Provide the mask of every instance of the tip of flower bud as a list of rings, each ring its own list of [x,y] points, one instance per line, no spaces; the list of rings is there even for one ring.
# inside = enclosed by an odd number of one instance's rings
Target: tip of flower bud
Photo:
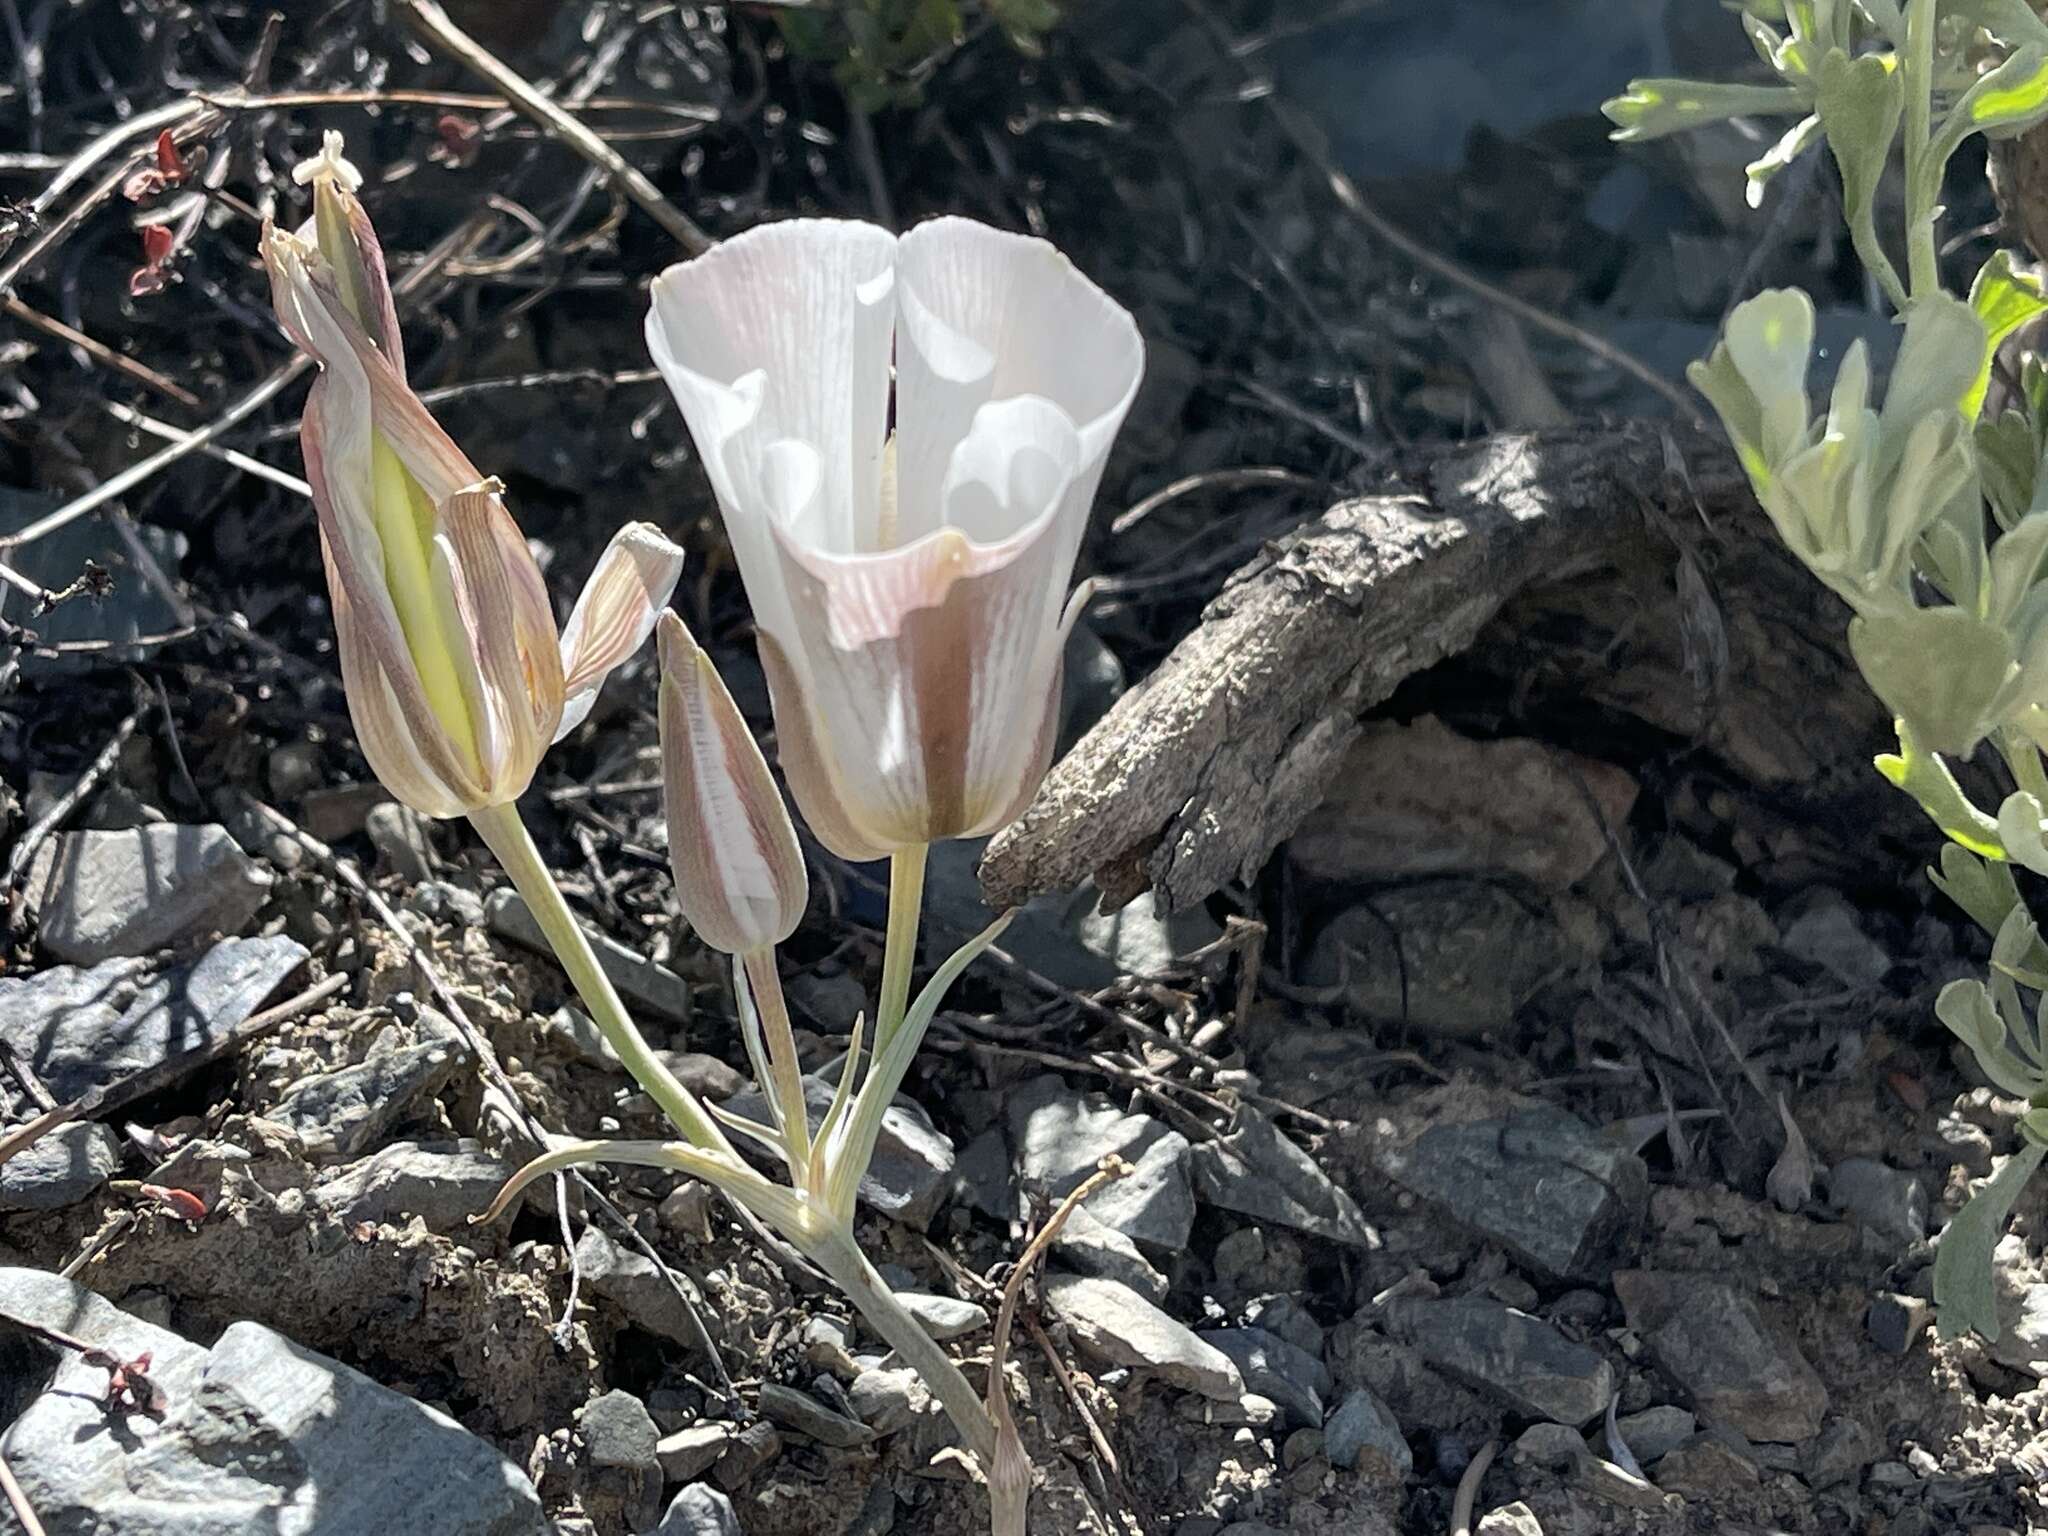
[[[318,155],[297,165],[292,172],[295,185],[306,186],[322,181],[335,181],[346,191],[353,192],[359,189],[363,180],[361,174],[343,154],[344,138],[339,130],[327,130],[323,136],[322,149]]]

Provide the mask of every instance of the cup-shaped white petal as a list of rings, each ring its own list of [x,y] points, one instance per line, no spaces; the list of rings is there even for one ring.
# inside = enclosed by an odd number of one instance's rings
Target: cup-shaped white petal
[[[711,661],[672,612],[663,612],[657,630],[661,669],[659,721],[670,856],[680,907],[697,934],[713,948],[738,956],[769,948],[787,938],[802,917],[807,891],[805,868],[792,823],[760,749]]]

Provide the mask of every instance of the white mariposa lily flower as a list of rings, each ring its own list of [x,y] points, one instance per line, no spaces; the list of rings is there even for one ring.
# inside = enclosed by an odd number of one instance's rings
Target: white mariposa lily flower
[[[627,524],[606,549],[559,639],[542,574],[493,481],[483,478],[407,385],[400,334],[378,239],[355,193],[361,177],[342,156],[340,134],[329,133],[321,155],[296,169],[295,180],[314,186],[315,217],[294,234],[266,225],[261,246],[279,319],[295,342],[322,365],[302,416],[302,448],[317,513],[347,699],[364,756],[391,793],[422,814],[448,818],[507,803],[525,790],[545,749],[588,715],[604,677],[644,643],[682,570],[683,552],[647,523]]]
[[[1134,320],[1048,243],[957,218],[940,218],[899,237],[861,221],[790,220],[758,228],[663,273],[654,286],[647,340],[702,452],[755,613],[786,776],[811,828],[835,854],[862,861],[936,840],[988,833],[1018,815],[1048,766],[1057,720],[1068,583],[1107,454],[1140,383],[1144,349]]]

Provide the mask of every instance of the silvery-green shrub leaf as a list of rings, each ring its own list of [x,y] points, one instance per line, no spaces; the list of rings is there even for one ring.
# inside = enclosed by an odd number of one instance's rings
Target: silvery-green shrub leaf
[[[1868,573],[1882,588],[1902,584],[1914,542],[1961,498],[1963,516],[1981,519],[1981,502],[1973,487],[1974,464],[1967,449],[1963,420],[1953,410],[1940,409],[1892,427],[1892,432],[1902,432],[1905,439],[1887,485],[1877,527],[1851,530]],[[1965,589],[1974,600],[1975,587]]]
[[[2017,48],[2028,43],[2048,48],[2048,25],[2026,0],[1947,0],[1942,9],[1945,15],[1961,19],[1970,25],[1984,28],[2008,46]]]
[[[1967,755],[1989,729],[1988,713],[2013,664],[2009,642],[2002,631],[1955,607],[1940,607],[1855,618],[1848,629],[1852,654],[1872,690],[1930,752]]]
[[[1985,333],[1985,348],[1971,389],[1965,396],[1962,409],[1966,417],[1976,419],[1987,393],[1992,366],[2000,344],[2018,329],[2048,311],[2048,298],[2039,275],[2017,268],[2012,253],[2001,249],[1986,261],[1973,282],[1969,302]]]
[[[1993,1254],[2015,1201],[2048,1152],[2048,1145],[2030,1135],[1950,1222],[1941,1234],[1934,1271],[1934,1289],[1940,1333],[1951,1338],[1973,1331],[1994,1343],[2000,1335]]]
[[[2017,984],[2038,992],[2048,991],[2048,943],[2044,943],[2038,927],[2023,904],[2016,904],[1995,936],[1991,958],[1991,967]]]
[[[1601,111],[1616,127],[1611,137],[1618,142],[1644,141],[1738,116],[1801,114],[1809,108],[1805,93],[1791,87],[1732,84],[1664,78],[1631,80],[1624,94],[1602,104]]]
[[[1951,601],[1968,612],[1984,617],[1988,603],[1989,579],[1981,492],[1965,467],[1946,478],[1960,482],[1939,514],[1923,532],[1914,550],[1915,568]],[[1957,433],[1956,451],[1967,460],[1968,452]]]
[[[1763,409],[1758,397],[1735,364],[1724,339],[1717,342],[1708,358],[1687,365],[1687,379],[1713,406],[1758,498],[1768,506],[1773,474],[1763,446]]]
[[[1821,137],[1821,122],[1817,114],[1809,114],[1785,132],[1768,151],[1746,167],[1746,203],[1753,209],[1761,206],[1765,190],[1770,181],[1810,148]]]
[[[1973,436],[1980,484],[2002,527],[2010,531],[2033,508],[2039,455],[2031,422],[2018,410],[2008,410],[1993,418],[1980,419],[1975,426]]]
[[[1963,979],[1945,985],[1936,1002],[1936,1016],[1968,1049],[1988,1080],[2004,1091],[2024,1100],[2040,1089],[2039,1073],[2028,1070],[2011,1048],[2010,1040],[2015,1019],[1999,1006],[1991,989],[1977,980]]]
[[[2021,906],[2020,895],[2008,862],[1984,857],[1952,842],[1941,848],[1938,870],[1928,870],[1932,883],[1989,935],[1997,935],[2012,912]]]
[[[2020,134],[2048,117],[2048,50],[2037,42],[2019,47],[1999,65],[1980,77],[1958,101],[1934,139],[1936,153],[1951,152],[1969,132],[1979,132],[1999,138]]]
[[[1999,835],[2010,860],[2038,874],[2048,874],[2048,838],[2044,838],[2043,809],[2040,799],[2025,791],[2016,791],[2002,802],[1998,816]]]
[[[2017,616],[2022,602],[2048,572],[2048,513],[2033,513],[2024,517],[1996,541],[1989,554],[1989,589],[1984,616],[1991,622],[2006,626]]]
[[[1814,312],[1811,300],[1802,289],[1770,289],[1741,304],[1729,316],[1724,338],[1729,357],[1758,402],[1762,453],[1767,463],[1775,467],[1803,444],[1809,426],[1806,381],[1814,334]]]
[[[1886,39],[1895,44],[1902,43],[1904,34],[1904,21],[1898,0],[1856,0],[1857,6],[1871,26],[1878,30]]]
[[[1903,87],[1890,56],[1869,54],[1854,58],[1838,50],[1828,53],[1819,64],[1815,105],[1842,177],[1845,221],[1860,259],[1891,295],[1902,293],[1895,269],[1878,239],[1874,218],[1874,201],[1896,138],[1903,109]]]
[[[1970,305],[1945,293],[1933,293],[1913,301],[1904,311],[1905,334],[1891,373],[1881,417],[1881,431],[1895,453],[1903,446],[1914,424],[1925,416],[1960,412],[1973,387],[1985,353],[1985,326]]]

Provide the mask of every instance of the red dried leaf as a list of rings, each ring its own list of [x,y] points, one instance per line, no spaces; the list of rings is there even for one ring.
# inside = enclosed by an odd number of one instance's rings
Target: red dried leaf
[[[159,133],[155,148],[157,167],[168,185],[176,185],[182,182],[189,173],[187,165],[177,147],[171,131],[166,129]]]
[[[190,1221],[202,1221],[209,1213],[209,1208],[203,1198],[191,1191],[149,1184],[141,1186],[142,1193],[156,1200],[178,1217]]]

